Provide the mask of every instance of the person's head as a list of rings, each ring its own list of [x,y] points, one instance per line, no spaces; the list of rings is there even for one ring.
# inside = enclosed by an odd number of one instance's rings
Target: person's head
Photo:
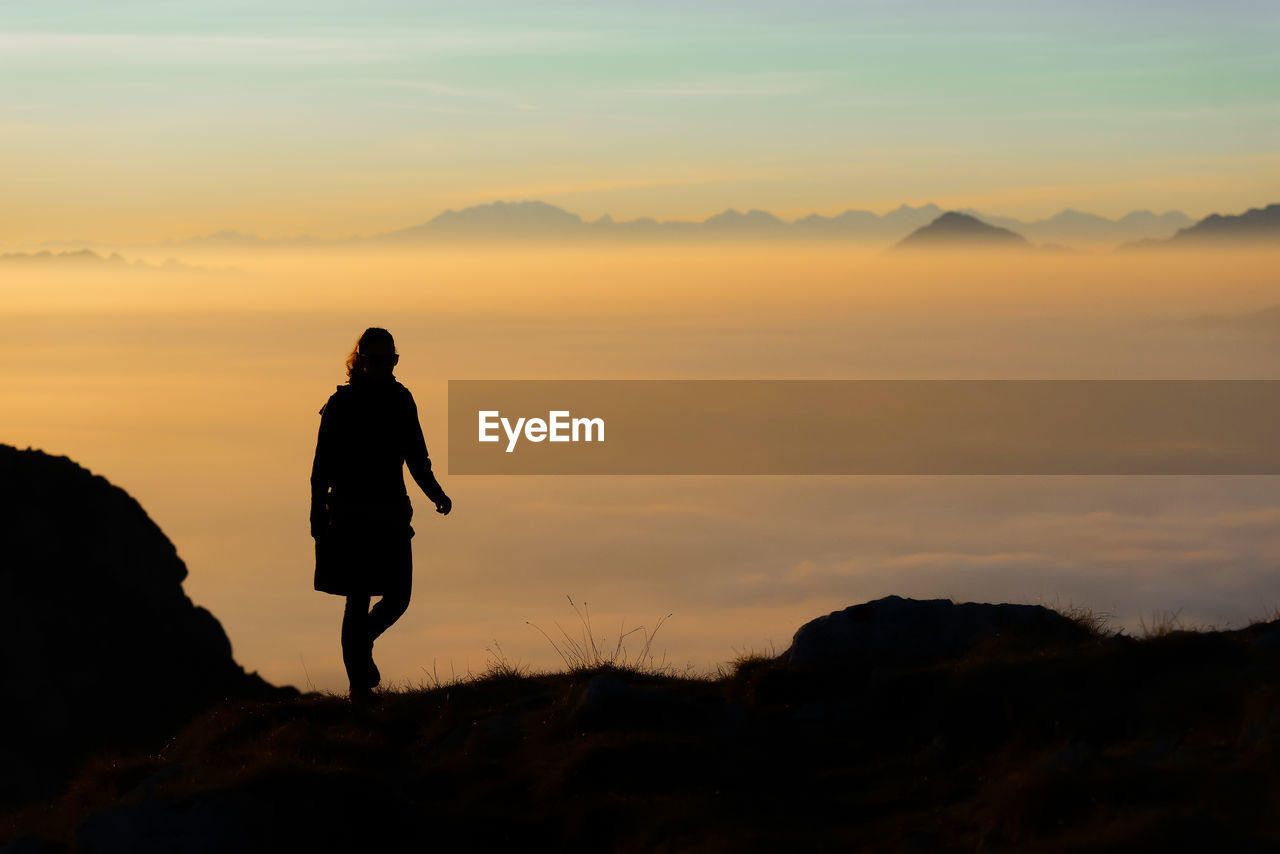
[[[346,364],[349,381],[354,383],[365,381],[388,382],[394,379],[393,370],[398,361],[393,338],[386,329],[374,327],[366,329],[347,358]]]

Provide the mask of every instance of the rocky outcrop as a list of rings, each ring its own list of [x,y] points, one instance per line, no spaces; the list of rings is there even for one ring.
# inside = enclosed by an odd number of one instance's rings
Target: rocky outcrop
[[[101,749],[160,748],[167,737],[195,713],[225,698],[265,699],[296,695],[295,689],[277,689],[235,663],[228,638],[216,618],[186,597],[181,585],[188,572],[173,545],[129,494],[66,458],[0,444],[0,701],[5,723],[0,730],[0,800],[11,801],[35,796],[56,786],[79,763]]]
[[[160,754],[123,755],[85,770],[60,800],[0,823],[2,852],[343,851],[887,851],[1271,851],[1280,837],[1280,811],[1261,808],[1280,794],[1280,658],[1280,620],[1230,632],[1173,631],[1142,639],[1107,633],[1038,607],[885,598],[836,612],[803,626],[790,653],[820,652],[812,667],[751,655],[712,681],[671,668],[581,667],[567,672],[526,675],[509,666],[424,690],[380,694],[373,705],[313,693],[285,703],[221,703],[193,719]],[[849,667],[858,660],[878,662],[867,672]]]
[[[1014,651],[1088,640],[1093,636],[1087,627],[1044,606],[1009,604],[955,603],[946,599],[918,600],[890,596],[843,609],[805,623],[794,635],[791,647],[779,658],[788,664],[801,667],[844,665],[876,667],[928,665],[967,654],[982,648]]]

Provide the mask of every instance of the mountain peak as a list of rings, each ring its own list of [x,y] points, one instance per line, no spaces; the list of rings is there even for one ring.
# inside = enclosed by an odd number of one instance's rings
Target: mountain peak
[[[959,248],[965,247],[1029,249],[1030,244],[1024,237],[1007,229],[992,226],[971,215],[955,211],[947,211],[928,224],[913,232],[892,248],[899,249],[931,248],[936,247]]]
[[[721,228],[727,227],[734,228],[775,228],[787,224],[773,214],[757,209],[751,209],[744,214],[734,209],[727,209],[709,218],[703,222],[704,227]]]
[[[1210,240],[1221,241],[1280,242],[1280,204],[1270,204],[1263,208],[1251,208],[1242,214],[1230,215],[1211,214],[1196,224],[1178,231],[1171,240],[1180,242]]]
[[[514,202],[500,200],[490,203],[471,206],[458,211],[447,210],[430,221],[432,223],[441,223],[455,221],[483,221],[509,223],[515,222],[532,223],[582,223],[581,218],[558,207],[539,200],[525,200]]]
[[[943,210],[931,202],[919,207],[913,207],[904,203],[899,205],[899,207],[889,212],[886,216],[897,214],[927,212],[940,212]]]
[[[453,238],[467,236],[484,237],[525,236],[544,236],[564,232],[576,232],[585,225],[579,216],[540,200],[498,201],[477,205],[458,210],[448,209],[425,223],[379,236],[388,240],[415,239],[437,235],[447,235]]]

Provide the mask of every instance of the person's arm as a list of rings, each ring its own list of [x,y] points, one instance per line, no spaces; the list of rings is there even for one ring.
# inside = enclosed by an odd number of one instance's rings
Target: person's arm
[[[429,499],[435,503],[437,512],[447,515],[451,509],[452,503],[435,477],[425,443],[425,439],[420,423],[416,406],[411,394],[406,389],[408,418],[408,438],[405,456],[407,466],[412,477]]]
[[[311,535],[316,538],[328,527],[327,496],[331,484],[332,470],[333,436],[330,403],[321,409],[321,419],[310,481],[311,487],[311,502],[310,517]]]

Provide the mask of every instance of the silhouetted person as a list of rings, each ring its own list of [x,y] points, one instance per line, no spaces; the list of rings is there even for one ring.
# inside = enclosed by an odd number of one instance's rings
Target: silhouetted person
[[[368,328],[347,359],[348,384],[339,386],[323,408],[311,479],[311,532],[316,541],[315,589],[347,597],[340,638],[353,701],[368,698],[381,679],[372,657],[373,642],[406,611],[410,598],[412,574],[412,509],[403,476],[403,465],[441,514],[449,514],[452,504],[433,474],[413,395],[392,376],[398,360],[392,336],[383,328]],[[370,610],[371,596],[383,597]]]

